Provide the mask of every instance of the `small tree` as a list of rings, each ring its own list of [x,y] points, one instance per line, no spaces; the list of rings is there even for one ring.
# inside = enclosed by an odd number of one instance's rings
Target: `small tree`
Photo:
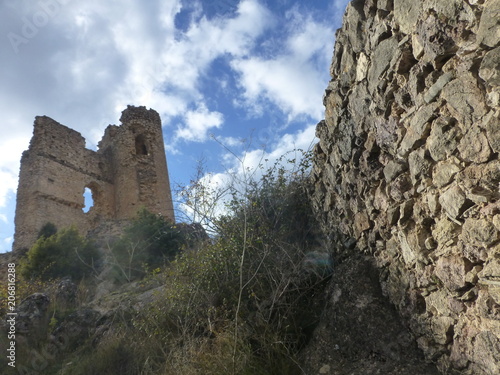
[[[112,247],[112,253],[115,272],[118,280],[129,281],[133,279],[142,277],[144,274],[145,265],[154,268],[160,267],[166,262],[172,260],[185,246],[185,239],[178,227],[166,220],[163,216],[154,214],[145,209],[139,211],[137,216],[126,229],[124,234]]]
[[[47,237],[43,233],[28,252],[26,257],[23,261],[21,271],[23,276],[27,278],[39,278],[42,280],[47,280],[66,276],[70,276],[74,279],[80,279],[92,273],[100,259],[100,254],[94,244],[82,237],[74,227],[70,227]]]

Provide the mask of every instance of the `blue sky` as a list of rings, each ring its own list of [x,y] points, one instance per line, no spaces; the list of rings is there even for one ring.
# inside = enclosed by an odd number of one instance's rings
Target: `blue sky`
[[[225,144],[236,156],[246,153],[245,165],[253,169],[264,154],[270,162],[292,148],[307,148],[315,142],[314,127],[323,117],[322,97],[329,80],[329,65],[333,51],[335,30],[339,28],[347,0],[312,0],[304,1],[282,0],[214,0],[210,1],[154,0],[143,1],[135,0],[0,0],[0,110],[2,114],[0,127],[0,252],[11,250],[14,227],[15,198],[21,153],[28,148],[35,115],[46,115],[82,133],[91,149],[95,148],[108,124],[118,124],[121,111],[129,104],[146,106],[157,110],[162,118],[171,185],[186,184],[194,174],[198,161],[202,158],[213,179],[222,181],[228,168],[236,168],[235,159],[219,143]]]

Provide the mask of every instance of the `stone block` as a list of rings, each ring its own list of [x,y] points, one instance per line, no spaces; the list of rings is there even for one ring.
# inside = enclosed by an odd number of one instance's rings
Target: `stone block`
[[[456,219],[461,213],[466,201],[466,196],[464,192],[458,186],[454,185],[444,192],[439,198],[439,202],[441,206],[444,210],[451,218]]]
[[[500,86],[500,46],[486,53],[481,63],[479,71],[479,75],[488,85],[493,87]]]
[[[371,64],[368,73],[368,86],[370,93],[374,93],[377,86],[379,85],[382,75],[389,67],[392,59],[399,54],[398,41],[396,37],[392,37],[384,40],[375,48],[371,60]]]
[[[485,123],[485,127],[488,141],[490,145],[494,152],[499,153],[500,151],[500,112],[490,112],[486,117]]]
[[[466,278],[466,273],[472,269],[472,263],[463,257],[456,255],[446,257],[442,257],[437,260],[435,267],[435,274],[443,283],[446,288],[451,291],[454,292],[461,290],[467,285]]]
[[[431,9],[440,17],[447,20],[453,21],[458,18],[461,8],[463,8],[463,0],[425,0],[423,7],[425,9]]]
[[[486,0],[484,6],[484,10],[482,13],[477,34],[477,41],[480,43],[489,47],[494,47],[500,43],[500,0]]]
[[[394,0],[394,17],[397,24],[399,24],[400,29],[403,33],[408,34],[412,33],[415,29],[420,13],[422,5],[422,1],[404,0]]]
[[[449,72],[448,72],[439,77],[437,81],[428,89],[424,96],[424,100],[427,104],[428,103],[432,102],[440,93],[444,86],[453,79],[453,74]]]
[[[424,50],[421,39],[419,38],[418,34],[412,34],[412,50],[414,58],[418,60],[419,59],[423,56],[424,52]]]
[[[445,186],[451,182],[453,178],[457,173],[463,169],[460,164],[460,161],[456,157],[452,157],[445,161],[439,162],[435,165],[433,173],[433,183],[436,187],[440,188]]]
[[[500,331],[498,328],[496,332],[488,331],[480,332],[475,338],[473,346],[473,358],[475,363],[472,367],[473,374],[474,373],[496,374],[500,373],[500,363],[498,355],[500,352]]]
[[[418,141],[423,141],[427,137],[430,130],[431,125],[431,121],[435,115],[435,112],[438,107],[437,103],[431,103],[419,109],[414,115],[411,119],[405,135],[402,141],[399,149],[398,154],[402,156],[406,156],[413,148]]]
[[[366,36],[366,32],[362,28],[362,22],[365,17],[363,13],[362,7],[358,6],[352,2],[347,5],[344,20],[344,26],[343,30],[348,40],[350,45],[350,49],[355,53],[361,52],[364,48]]]
[[[411,179],[409,177],[408,173],[404,173],[395,178],[390,185],[390,197],[397,202],[401,202],[406,199],[406,193],[412,189]]]
[[[436,161],[444,160],[445,159],[454,153],[458,145],[458,135],[460,135],[460,130],[452,118],[440,117],[435,120],[432,124],[430,135],[427,140],[427,147],[432,158]]]
[[[455,322],[453,318],[445,316],[438,316],[432,318],[431,323],[434,341],[439,344],[443,345],[447,344],[452,341],[453,337],[453,332],[454,322]]]
[[[443,88],[441,96],[447,101],[447,106],[452,114],[459,122],[463,129],[467,129],[475,122],[481,119],[487,112],[485,104],[486,100],[485,99],[484,92],[479,89],[476,79],[472,74],[468,73],[462,75],[450,82]]]
[[[462,230],[462,237],[465,242],[474,246],[484,247],[488,247],[498,240],[498,231],[490,220],[482,219],[476,219],[470,218],[465,221]]]
[[[354,220],[354,224],[356,232],[356,236],[358,236],[364,231],[370,229],[372,225],[368,216],[367,213],[363,212],[359,212],[355,215]]]
[[[429,211],[432,215],[436,215],[437,214],[440,207],[439,201],[439,197],[436,191],[429,191],[425,196],[425,198]]]
[[[474,126],[468,130],[459,143],[458,148],[461,158],[467,161],[478,163],[483,163],[489,160],[491,155],[491,151],[488,140],[485,134],[476,126]]]
[[[358,58],[356,66],[356,81],[359,82],[366,78],[366,77],[368,70],[369,65],[369,61],[365,53],[361,52]]]
[[[449,31],[448,25],[435,15],[431,13],[425,20],[419,22],[417,26],[417,32],[422,43],[426,59],[432,61],[436,65],[441,64],[440,62],[457,51],[458,47]]]
[[[402,173],[403,173],[408,169],[408,165],[402,161],[398,161],[392,160],[387,163],[388,164],[384,167],[383,172],[386,182],[390,182],[393,180]]]
[[[410,153],[408,160],[410,174],[413,184],[415,184],[420,180],[425,177],[429,177],[429,171],[431,166],[431,162],[427,159],[426,154],[426,150],[422,147],[417,150]]]

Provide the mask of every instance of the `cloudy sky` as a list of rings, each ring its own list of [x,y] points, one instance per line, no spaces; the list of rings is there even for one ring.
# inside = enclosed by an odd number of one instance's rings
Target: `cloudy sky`
[[[21,153],[28,148],[35,115],[46,115],[80,132],[86,139],[88,148],[95,149],[107,124],[118,124],[121,111],[129,104],[146,106],[157,110],[162,117],[167,156],[172,184],[186,184],[194,174],[198,160],[205,160],[207,171],[220,174],[233,163],[222,143],[236,155],[241,155],[246,149],[249,168],[266,152],[266,158],[272,159],[293,148],[309,148],[314,141],[314,126],[323,117],[322,96],[329,79],[329,65],[333,51],[335,30],[340,26],[347,0],[92,0],[0,0],[0,159],[0,252],[11,250],[16,194]]]

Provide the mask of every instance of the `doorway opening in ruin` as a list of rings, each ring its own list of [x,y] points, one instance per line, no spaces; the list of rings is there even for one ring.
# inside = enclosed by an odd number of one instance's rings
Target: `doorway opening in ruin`
[[[83,212],[87,214],[94,205],[94,198],[92,189],[90,187],[86,187],[85,186],[83,195],[84,197],[84,203]]]
[[[141,134],[141,135],[136,136],[135,141],[136,155],[148,155],[148,150],[145,139],[144,135]]]

